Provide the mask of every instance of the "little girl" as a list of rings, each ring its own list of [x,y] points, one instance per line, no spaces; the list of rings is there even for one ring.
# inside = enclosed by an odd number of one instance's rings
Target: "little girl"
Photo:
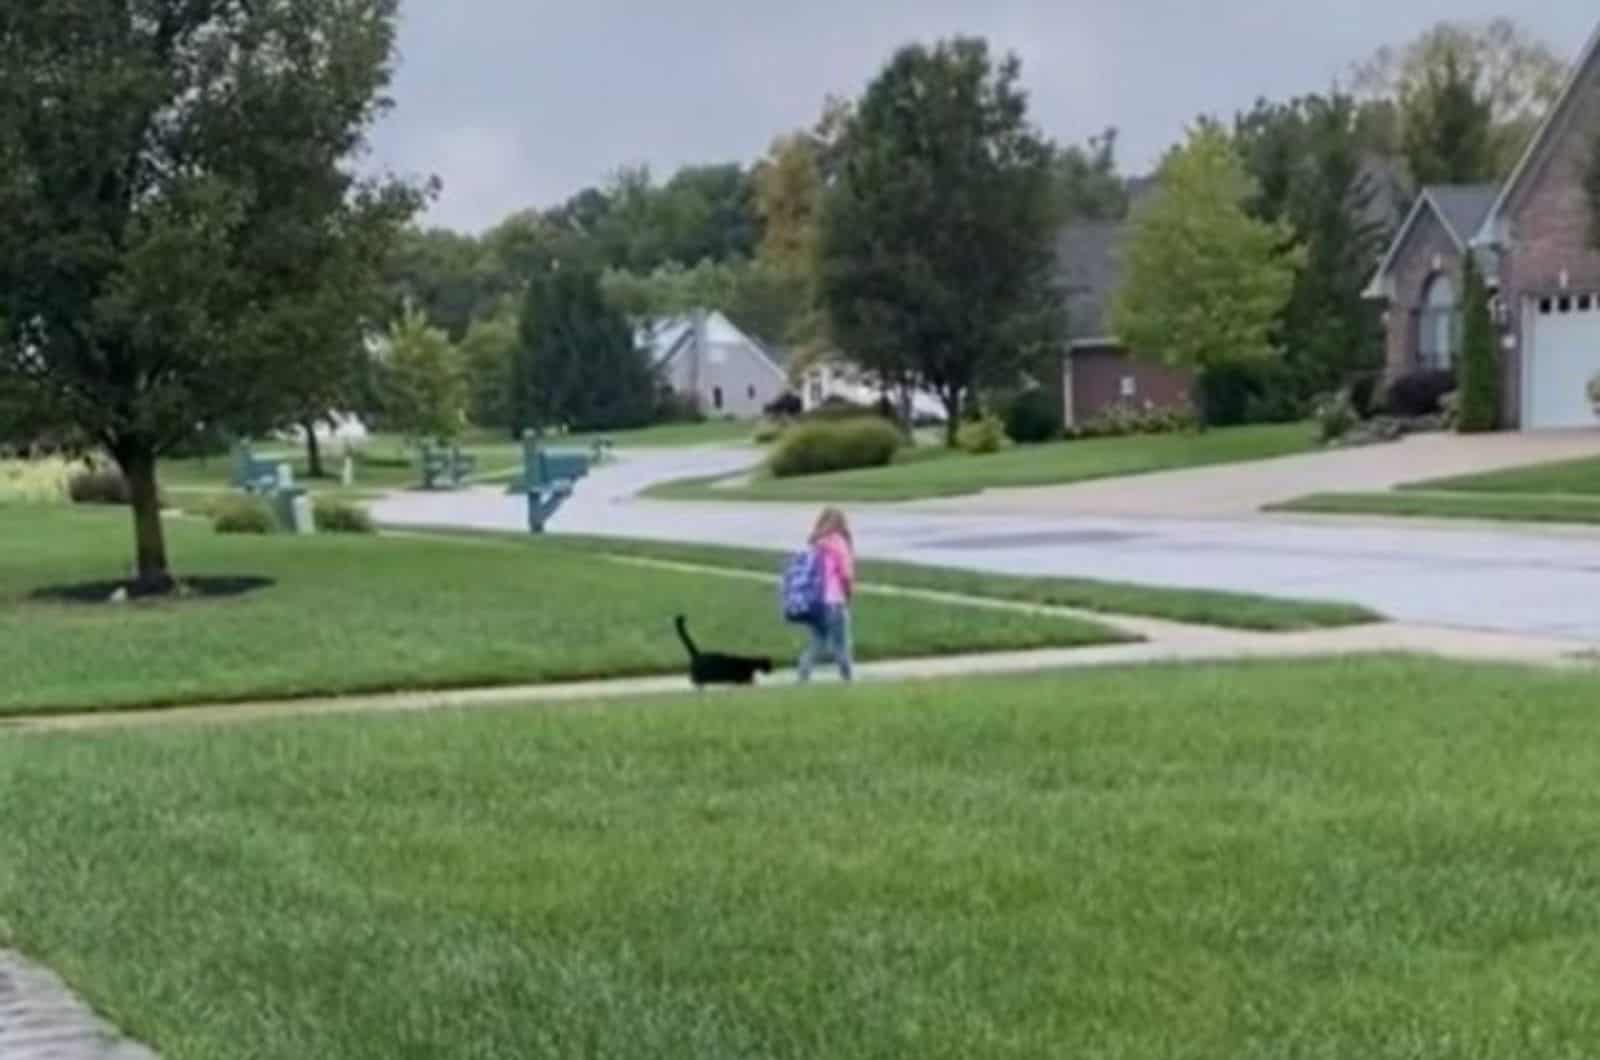
[[[839,667],[841,676],[847,682],[853,679],[850,606],[855,582],[853,538],[843,511],[830,507],[822,512],[810,537],[810,543],[821,559],[823,578],[823,611],[811,628],[812,640],[800,657],[798,669],[801,682],[809,681],[816,663],[825,655],[830,655]]]

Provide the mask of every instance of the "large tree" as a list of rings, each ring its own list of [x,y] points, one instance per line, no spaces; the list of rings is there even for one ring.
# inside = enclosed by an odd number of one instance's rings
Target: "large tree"
[[[1382,357],[1382,323],[1372,304],[1363,297],[1374,264],[1389,236],[1389,223],[1373,177],[1366,167],[1359,107],[1349,96],[1308,96],[1285,103],[1262,103],[1236,120],[1235,142],[1255,187],[1246,207],[1259,221],[1285,224],[1292,241],[1305,249],[1305,266],[1298,271],[1293,293],[1281,316],[1277,337],[1299,399],[1335,389],[1359,372],[1377,369]]]
[[[1286,224],[1257,220],[1245,210],[1256,190],[1227,133],[1213,124],[1201,124],[1161,165],[1158,193],[1136,216],[1127,253],[1125,281],[1114,305],[1114,330],[1133,350],[1199,372],[1268,359],[1280,352],[1274,337],[1282,314],[1289,301],[1304,253],[1291,246],[1292,231]]]
[[[984,40],[961,38],[930,47],[910,46],[897,53],[861,99],[844,133],[840,168],[825,196],[821,237],[821,292],[835,338],[850,357],[893,389],[920,382],[938,394],[948,414],[951,441],[975,388],[986,383],[1009,384],[1043,351],[1056,347],[1063,325],[1054,283],[1054,244],[1060,213],[1056,192],[1055,152],[1030,123],[1015,56],[996,62]]]
[[[398,0],[34,0],[0,6],[0,361],[13,385],[38,394],[106,448],[129,480],[133,503],[137,580],[149,591],[172,586],[156,487],[158,459],[203,428],[250,431],[297,415],[287,381],[313,370],[334,340],[360,342],[366,308],[377,299],[379,270],[398,230],[422,204],[420,188],[357,176],[352,162],[387,102]],[[336,327],[324,308],[344,307]]]
[[[1388,146],[1398,154],[1403,126],[1409,126],[1411,118],[1403,109],[1384,111],[1380,107],[1413,98],[1433,79],[1439,78],[1450,64],[1472,74],[1474,92],[1490,106],[1492,150],[1501,173],[1512,165],[1536,127],[1559,94],[1567,75],[1567,62],[1558,52],[1515,19],[1501,17],[1482,22],[1444,20],[1403,45],[1382,48],[1353,70],[1352,88],[1363,100],[1380,106],[1369,115],[1383,120],[1368,128],[1388,134]]]
[[[1499,179],[1503,162],[1495,147],[1492,103],[1479,87],[1480,75],[1470,60],[1448,52],[1437,67],[1430,67],[1420,82],[1410,87],[1400,101],[1404,117],[1403,142],[1410,173],[1417,185],[1489,183]]]
[[[469,380],[466,359],[444,331],[433,326],[421,310],[409,305],[401,317],[393,323],[381,345],[382,378],[381,399],[385,423],[416,443],[432,439],[447,441],[458,438],[466,424],[469,399]]]
[[[1116,152],[1118,133],[1117,128],[1108,128],[1100,135],[1090,139],[1086,145],[1074,145],[1061,150],[1058,163],[1059,192],[1062,198],[1063,208],[1068,220],[1110,221],[1125,218],[1129,205],[1128,185],[1118,171]]]
[[[658,378],[627,317],[603,295],[599,274],[584,262],[558,262],[530,280],[523,305],[511,400],[512,419],[515,430],[569,427],[578,430],[617,430],[648,425],[654,414],[658,389]]]

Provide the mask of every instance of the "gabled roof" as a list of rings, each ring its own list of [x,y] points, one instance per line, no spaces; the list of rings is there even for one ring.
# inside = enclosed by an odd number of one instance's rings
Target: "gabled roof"
[[[1600,28],[1598,26],[1570,71],[1566,83],[1537,132],[1532,138],[1508,180],[1504,184],[1490,210],[1470,238],[1474,246],[1491,246],[1498,242],[1495,226],[1522,183],[1535,168],[1535,163],[1576,99],[1578,90],[1593,67],[1600,62]]]
[[[654,319],[641,326],[638,332],[638,341],[650,354],[652,362],[656,367],[664,367],[695,346],[701,334],[706,347],[738,347],[764,363],[779,377],[785,374],[776,357],[761,343],[738,328],[723,313],[716,311],[701,311],[696,313]],[[697,328],[697,318],[703,316],[703,331]]]
[[[1368,298],[1384,297],[1383,282],[1418,221],[1429,211],[1437,217],[1458,249],[1464,252],[1489,215],[1499,194],[1498,185],[1481,184],[1477,185],[1435,185],[1424,188],[1406,219],[1399,229],[1366,292]]]

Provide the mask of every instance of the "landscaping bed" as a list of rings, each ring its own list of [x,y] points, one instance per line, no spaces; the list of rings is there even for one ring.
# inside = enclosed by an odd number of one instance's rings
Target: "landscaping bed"
[[[389,1060],[396,1057],[828,1057],[834,1060],[1111,1057],[1133,1060],[1348,1057],[1486,1060],[1587,1056],[1600,1033],[1600,880],[1593,822],[1600,813],[1600,728],[1590,676],[1397,660],[1151,669],[532,710],[0,739],[0,941],[51,965],[121,1027],[174,1060]]]

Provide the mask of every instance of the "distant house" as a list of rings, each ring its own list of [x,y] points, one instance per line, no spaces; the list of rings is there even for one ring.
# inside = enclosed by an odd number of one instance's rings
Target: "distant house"
[[[1111,325],[1111,307],[1123,280],[1123,254],[1131,229],[1127,222],[1074,222],[1061,233],[1056,246],[1060,284],[1066,301],[1068,342],[1061,354],[1060,382],[1064,422],[1068,427],[1092,421],[1117,405],[1145,408],[1186,407],[1192,402],[1194,373],[1169,367],[1151,358],[1136,355],[1122,344]],[[1137,193],[1149,187],[1145,182],[1132,189]]]
[[[701,310],[681,316],[657,319],[642,327],[639,338],[666,382],[678,395],[694,399],[704,414],[739,419],[758,419],[766,407],[790,389],[786,372],[769,351],[719,312]]]
[[[1367,295],[1386,306],[1387,373],[1391,378],[1419,369],[1453,369],[1461,351],[1460,272],[1466,253],[1476,254],[1494,296],[1494,315],[1500,338],[1504,426],[1527,429],[1593,427],[1598,421],[1585,393],[1586,383],[1600,372],[1600,256],[1589,240],[1595,219],[1584,186],[1600,124],[1600,33],[1599,29],[1583,51],[1563,91],[1509,179],[1501,185],[1429,187],[1421,193],[1372,281]]]

